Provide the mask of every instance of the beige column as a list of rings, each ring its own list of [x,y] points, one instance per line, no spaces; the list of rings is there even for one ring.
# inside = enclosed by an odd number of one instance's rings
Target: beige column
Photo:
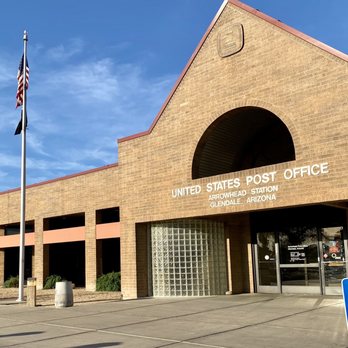
[[[136,258],[137,256],[135,223],[128,221],[123,223],[121,218],[121,238],[120,242],[121,248],[121,291],[124,299],[134,299],[138,297],[137,286],[137,269]]]
[[[4,278],[5,276],[5,249],[0,249],[0,286],[2,286],[5,280]],[[0,228],[0,236],[4,236],[4,228]]]
[[[43,288],[46,275],[44,270],[45,266],[45,262],[49,262],[49,260],[46,260],[44,256],[43,233],[43,219],[41,216],[35,218],[34,226],[35,236],[34,252],[35,258],[34,256],[33,271],[33,275],[36,279],[37,289],[41,289]]]
[[[97,267],[97,256],[96,233],[96,215],[95,210],[91,208],[85,212],[85,284],[86,290],[92,291],[96,291]]]
[[[229,226],[225,227],[225,235],[226,251],[227,271],[227,280],[228,288],[226,292],[226,295],[230,295],[233,293],[232,290],[232,276],[231,257],[231,243],[230,232],[228,227]]]
[[[252,252],[253,254],[252,246],[252,242],[250,222],[250,218],[249,214],[245,214],[247,215],[244,215],[243,224],[243,243],[245,252],[247,256],[247,261],[244,265],[245,269],[244,270],[244,277],[243,281],[244,285],[244,292],[254,293],[254,284],[253,259]]]

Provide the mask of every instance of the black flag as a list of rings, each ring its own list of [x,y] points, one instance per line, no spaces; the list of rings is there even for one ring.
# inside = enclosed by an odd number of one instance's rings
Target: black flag
[[[24,111],[21,111],[21,118],[19,122],[15,131],[14,135],[19,135],[21,133],[22,129],[23,112]],[[25,116],[25,128],[27,128],[28,121],[27,120],[27,113]]]

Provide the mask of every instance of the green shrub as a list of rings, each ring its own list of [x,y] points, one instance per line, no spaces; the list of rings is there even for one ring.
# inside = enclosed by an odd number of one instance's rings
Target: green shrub
[[[102,275],[97,279],[96,290],[99,291],[120,291],[121,289],[121,273],[119,272],[112,272],[104,275]]]
[[[5,281],[3,286],[6,288],[18,288],[19,286],[19,277],[18,275],[16,276],[11,276]]]
[[[55,283],[63,280],[61,276],[57,275],[51,275],[46,278],[44,286],[44,289],[54,289],[55,287]]]

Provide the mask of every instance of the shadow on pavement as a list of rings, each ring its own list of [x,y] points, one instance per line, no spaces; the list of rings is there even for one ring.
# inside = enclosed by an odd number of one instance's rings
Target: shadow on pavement
[[[41,334],[45,332],[43,331],[33,331],[29,332],[25,332],[15,333],[10,334],[0,335],[0,338],[15,336],[21,336],[32,335]]]
[[[93,344],[83,345],[73,346],[70,348],[96,348],[111,347],[122,344],[119,342],[107,342],[105,343],[101,343]]]

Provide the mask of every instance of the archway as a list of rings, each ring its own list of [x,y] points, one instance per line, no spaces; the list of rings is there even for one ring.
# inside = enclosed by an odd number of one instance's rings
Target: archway
[[[295,149],[291,134],[285,124],[275,115],[271,112],[262,108],[249,106],[235,109],[224,114],[211,124],[207,129],[201,138],[198,144],[194,155],[192,169],[192,178],[194,179],[249,169],[264,166],[295,160]]]

